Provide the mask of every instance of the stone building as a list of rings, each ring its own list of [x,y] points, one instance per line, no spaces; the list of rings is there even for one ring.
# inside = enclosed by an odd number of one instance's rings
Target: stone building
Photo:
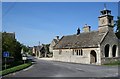
[[[37,58],[46,57],[47,55],[47,53],[45,48],[47,48],[43,45],[37,45],[39,46],[35,46],[32,48],[32,52]]]
[[[101,13],[100,16],[98,18],[99,26],[97,31],[91,31],[90,29],[91,27],[87,25],[86,24],[83,28],[84,33],[80,33],[80,29],[78,27],[77,34],[71,35],[63,36],[60,40],[55,46],[53,52],[53,59],[58,61],[71,62],[87,64],[94,64],[99,65],[111,62],[111,61],[115,61],[119,59],[120,59],[120,42],[116,36],[113,29],[113,24],[114,26],[113,20],[113,16],[111,15],[111,11],[105,8],[103,8],[105,9],[99,12]]]
[[[50,52],[53,53],[53,48],[59,41],[59,36],[56,36],[52,41],[50,44],[49,49]]]
[[[39,52],[37,48],[39,47],[37,46],[33,46],[32,51],[33,54],[37,57],[39,57],[39,53],[38,55]]]

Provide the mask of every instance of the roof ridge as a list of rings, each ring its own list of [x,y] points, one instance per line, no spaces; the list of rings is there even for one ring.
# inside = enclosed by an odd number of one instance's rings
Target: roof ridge
[[[110,31],[108,31],[106,32],[105,33],[102,38],[100,42],[100,45],[108,33]]]
[[[75,36],[73,35],[79,36],[80,34],[84,34],[96,32],[100,32],[98,31],[92,31],[88,32],[83,32],[78,35],[77,34],[69,35],[65,35],[65,37],[68,36]]]

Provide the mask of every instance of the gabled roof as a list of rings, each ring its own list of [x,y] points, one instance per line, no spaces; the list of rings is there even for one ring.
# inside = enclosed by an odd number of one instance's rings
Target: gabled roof
[[[57,39],[53,39],[53,40],[56,44],[58,41]]]
[[[63,36],[58,43],[59,44],[56,44],[55,48],[54,46],[55,49],[70,48],[85,48],[94,47],[98,47],[98,46],[104,37],[106,33],[101,33],[97,31],[91,31],[93,32],[81,33],[78,35],[73,35]]]

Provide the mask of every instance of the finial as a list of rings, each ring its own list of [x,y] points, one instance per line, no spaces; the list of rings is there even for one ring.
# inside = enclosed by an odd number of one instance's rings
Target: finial
[[[106,3],[104,3],[104,10],[108,9],[106,7]]]
[[[84,25],[87,26],[87,24]]]
[[[39,47],[40,45],[40,40],[39,42]]]

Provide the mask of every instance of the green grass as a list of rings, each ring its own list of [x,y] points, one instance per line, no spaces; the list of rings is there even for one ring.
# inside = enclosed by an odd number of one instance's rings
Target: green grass
[[[120,61],[115,61],[113,62],[112,62],[104,64],[105,65],[112,65],[110,66],[116,65],[120,65]]]
[[[32,65],[31,63],[27,63],[25,64],[24,64],[10,68],[2,71],[0,71],[0,76],[2,73],[2,76],[7,75],[7,74],[15,72],[23,69],[28,67]]]

